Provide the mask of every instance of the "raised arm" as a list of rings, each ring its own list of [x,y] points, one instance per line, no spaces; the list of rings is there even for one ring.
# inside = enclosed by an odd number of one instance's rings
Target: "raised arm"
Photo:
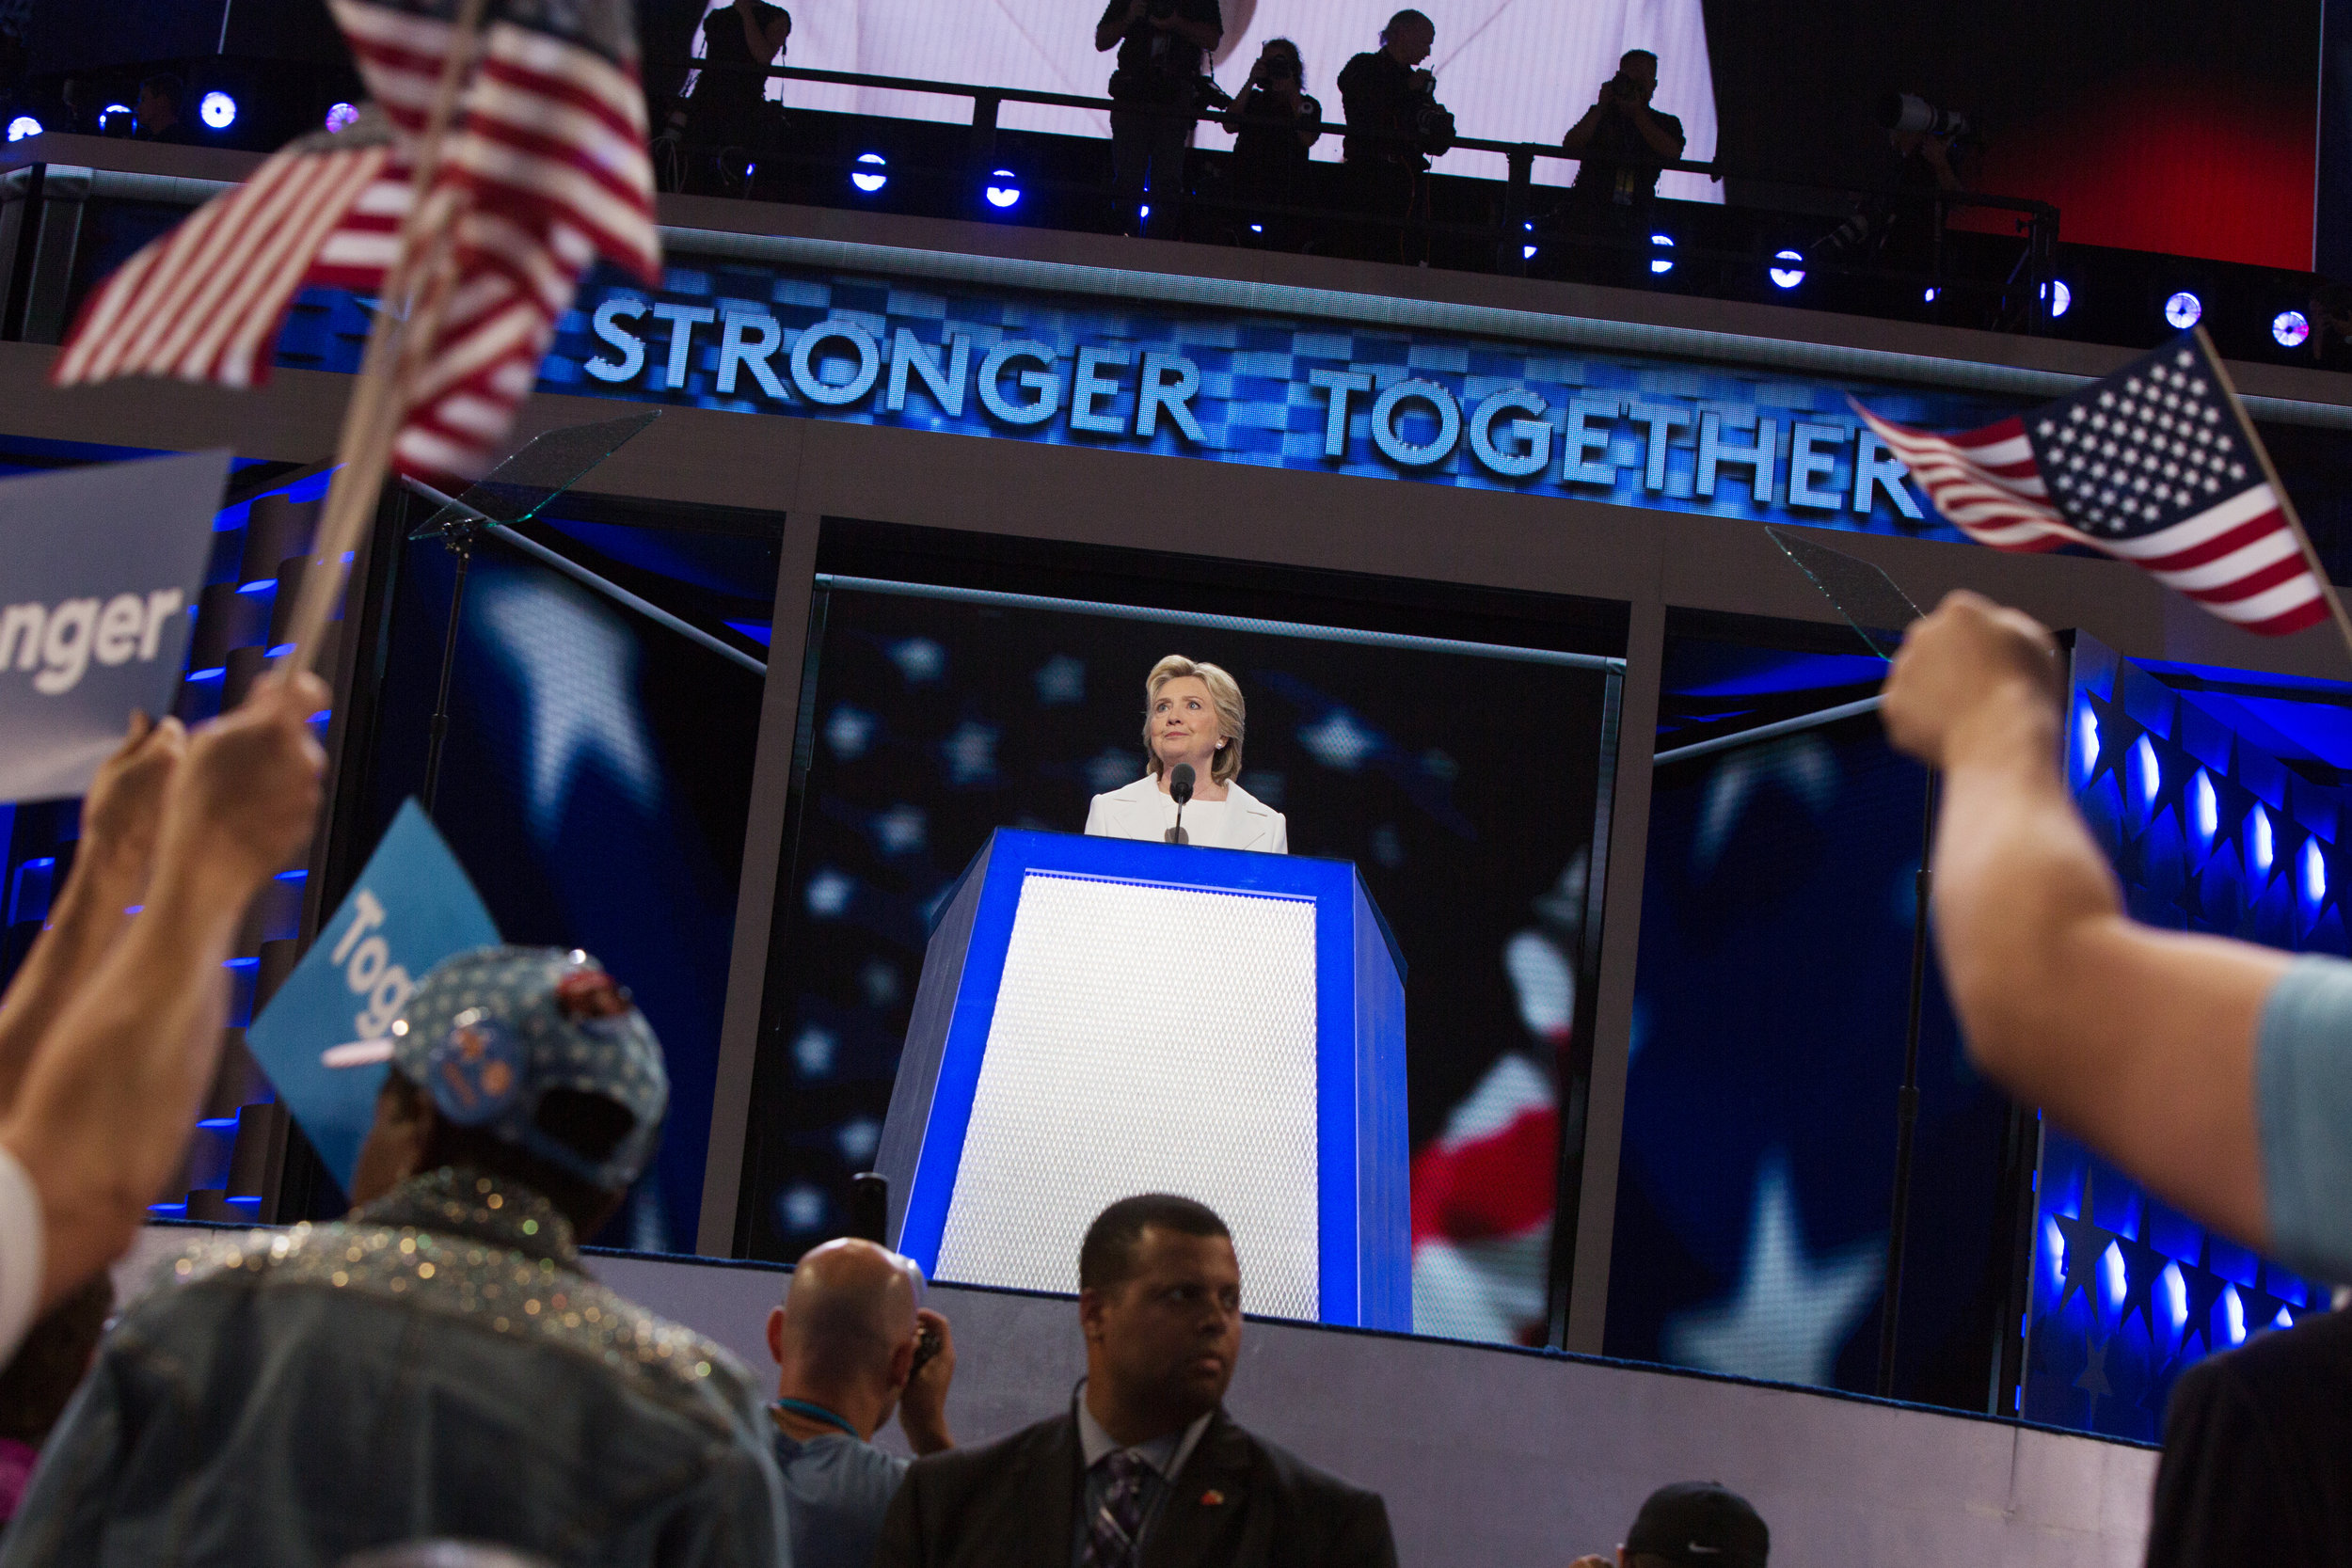
[[[1886,685],[1884,721],[1896,746],[1944,772],[1942,814],[1936,836],[1932,913],[1938,955],[1972,1059],[2022,1101],[2039,1105],[2169,1202],[2259,1248],[2271,1241],[2256,1103],[2256,1038],[2266,994],[2289,963],[2286,956],[2244,942],[2150,929],[2128,919],[2108,866],[2075,810],[2062,776],[2058,652],[2047,632],[2025,616],[1959,592],[1912,628]]]
[[[40,1304],[52,1306],[120,1254],[179,1164],[199,1105],[216,1065],[227,999],[226,961],[247,905],[262,884],[295,854],[313,830],[325,757],[305,721],[328,701],[325,684],[310,675],[261,683],[244,705],[193,738],[165,797],[147,904],[45,1032],[14,1105],[0,1125],[0,1141],[23,1166],[39,1198],[47,1243]]]
[[[79,843],[68,877],[53,904],[48,924],[36,938],[0,1003],[0,1115],[13,1102],[42,1034],[130,923],[127,910],[141,901],[151,865],[162,797],[185,749],[186,734],[175,718],[153,721],[135,714],[123,745],[102,766],[84,801]]]

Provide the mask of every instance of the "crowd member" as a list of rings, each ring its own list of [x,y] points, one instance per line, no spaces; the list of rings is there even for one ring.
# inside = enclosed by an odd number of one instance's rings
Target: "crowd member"
[[[115,1301],[110,1275],[102,1272],[37,1323],[0,1375],[0,1524],[13,1517],[43,1446],[87,1372]]]
[[[208,1560],[257,1568],[312,1568],[369,1548],[434,1537],[475,1541],[572,1563],[787,1564],[782,1500],[755,1384],[725,1351],[625,1301],[583,1273],[576,1243],[613,1212],[656,1148],[668,1090],[659,1041],[623,990],[584,954],[489,947],[449,958],[426,974],[391,1033],[391,1065],[352,1180],[357,1208],[343,1223],[224,1238],[196,1251],[122,1317],[49,1449],[0,1551],[4,1567],[178,1560],[199,1540]]]
[[[1116,106],[1111,113],[1114,195],[1120,229],[1128,234],[1180,234],[1185,159],[1196,125],[1191,116],[1200,107],[1201,60],[1222,39],[1223,22],[1218,0],[1109,0],[1095,29],[1096,52],[1119,51],[1107,90]]]
[[[189,144],[199,139],[182,114],[185,93],[184,85],[178,76],[167,72],[151,75],[140,83],[134,117],[136,139],[172,144]]]
[[[261,683],[242,706],[188,739],[176,723],[135,724],[132,741],[102,775],[83,857],[91,861],[88,911],[98,927],[111,925],[120,887],[145,881],[144,908],[92,956],[67,962],[64,942],[19,980],[40,998],[0,1013],[1,1051],[21,1081],[0,1122],[0,1359],[13,1354],[35,1313],[64,1302],[126,1250],[182,1159],[199,1104],[217,1066],[228,1002],[227,960],[251,897],[310,840],[325,758],[306,721],[328,701],[325,683],[310,675]],[[123,801],[149,789],[156,792],[151,873],[142,869],[143,813]],[[101,865],[127,862],[138,873],[120,882]]]
[[[1420,67],[1435,47],[1435,24],[1418,9],[1395,12],[1382,31],[1379,49],[1355,55],[1338,77],[1347,132],[1342,150],[1353,186],[1352,198],[1367,225],[1354,249],[1367,259],[1406,261],[1415,251],[1408,226],[1416,214],[1431,153],[1442,152],[1453,141],[1453,119],[1435,101],[1435,76]]]
[[[1391,1565],[1395,1555],[1382,1499],[1317,1470],[1238,1426],[1221,1409],[1241,1340],[1240,1270],[1228,1227],[1204,1205],[1172,1195],[1141,1195],[1111,1204],[1091,1224],[1081,1246],[1079,1311],[1089,1370],[1067,1412],[985,1446],[916,1460],[892,1505],[876,1560],[878,1568],[1066,1562],[1076,1568],[1135,1568],[1145,1560],[1167,1568],[1250,1568],[1259,1564]]]
[[[765,97],[768,78],[761,72],[785,54],[793,24],[789,11],[761,0],[733,0],[709,11],[700,24],[704,62],[719,70],[694,70],[669,117],[669,132],[682,146],[683,170],[671,183],[691,194],[748,197],[756,162],[771,154],[781,129],[781,110]]]
[[[796,1264],[785,1300],[769,1317],[766,1339],[779,1369],[778,1398],[770,1408],[776,1429],[774,1447],[789,1528],[792,1568],[868,1568],[890,1503],[910,1464],[873,1446],[871,1439],[895,1413],[910,1446],[920,1456],[954,1448],[944,1409],[956,1364],[952,1334],[945,1316],[918,1306],[918,1277],[910,1262],[868,1241],[842,1238],[810,1250]]]
[[[2164,1449],[2154,1490],[2145,1563],[2148,1568],[2227,1568],[2256,1561],[2294,1562],[2318,1568],[2352,1562],[2352,1483],[2344,1458],[2352,1449],[2352,1314],[2343,1309],[2341,1294],[2338,1307],[2198,1363],[2180,1375],[2167,1411]]]
[[[1311,150],[1321,137],[1321,103],[1304,90],[1304,65],[1296,43],[1285,37],[1266,40],[1244,87],[1222,123],[1235,137],[1231,164],[1236,193],[1245,205],[1241,218],[1253,241],[1269,248],[1295,249],[1304,239],[1305,225],[1291,210],[1306,203]]]
[[[1769,1528],[1752,1506],[1740,1496],[1713,1482],[1678,1482],[1661,1487],[1645,1499],[1624,1541],[1616,1549],[1613,1568],[1765,1568],[1769,1553]],[[1576,1559],[1569,1568],[1613,1568],[1609,1558],[1596,1554]]]
[[[1651,107],[1659,78],[1659,60],[1651,51],[1635,49],[1622,55],[1617,73],[1601,86],[1596,102],[1563,136],[1563,149],[1581,159],[1564,213],[1568,236],[1584,249],[1581,270],[1597,280],[1641,283],[1648,278],[1647,247],[1657,187],[1663,163],[1680,159],[1686,139],[1678,118]]]
[[[2060,689],[2054,640],[2037,623],[1971,594],[1956,593],[1910,629],[1884,688],[1883,720],[1895,746],[1945,773],[1935,847],[1934,929],[1946,983],[1973,1059],[2024,1102],[2038,1105],[2166,1201],[2312,1277],[2352,1279],[2352,964],[2329,957],[2295,957],[2238,941],[2146,927],[2126,917],[2113,874],[2076,811],[2061,772]]]

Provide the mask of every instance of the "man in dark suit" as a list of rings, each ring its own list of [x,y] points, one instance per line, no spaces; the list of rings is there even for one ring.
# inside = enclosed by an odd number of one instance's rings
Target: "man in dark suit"
[[[1169,1195],[1142,1195],[1112,1204],[1094,1220],[1081,1247],[1079,1305],[1089,1370],[1068,1412],[991,1444],[917,1459],[893,1502],[876,1558],[876,1568],[1184,1568],[1187,1565],[1393,1568],[1395,1552],[1381,1498],[1317,1470],[1234,1424],[1220,1407],[1237,1358],[1242,1327],[1239,1266],[1227,1226],[1202,1204]]]

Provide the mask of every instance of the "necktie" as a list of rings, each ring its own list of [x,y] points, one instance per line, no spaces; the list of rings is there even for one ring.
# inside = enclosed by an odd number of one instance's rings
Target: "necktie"
[[[1145,1512],[1144,1487],[1149,1463],[1132,1450],[1121,1449],[1105,1456],[1097,1466],[1109,1481],[1101,1504],[1089,1523],[1086,1546],[1079,1568],[1128,1568],[1136,1560],[1138,1538]]]

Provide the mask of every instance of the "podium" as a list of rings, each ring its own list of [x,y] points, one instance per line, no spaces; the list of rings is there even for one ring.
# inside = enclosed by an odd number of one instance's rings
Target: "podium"
[[[1073,1293],[1084,1228],[1109,1201],[1141,1192],[1170,1191],[1209,1204],[1233,1230],[1248,1312],[1401,1332],[1411,1328],[1404,962],[1354,866],[1345,862],[998,829],[949,895],[930,941],[875,1167],[890,1180],[892,1243],[941,1280]]]

